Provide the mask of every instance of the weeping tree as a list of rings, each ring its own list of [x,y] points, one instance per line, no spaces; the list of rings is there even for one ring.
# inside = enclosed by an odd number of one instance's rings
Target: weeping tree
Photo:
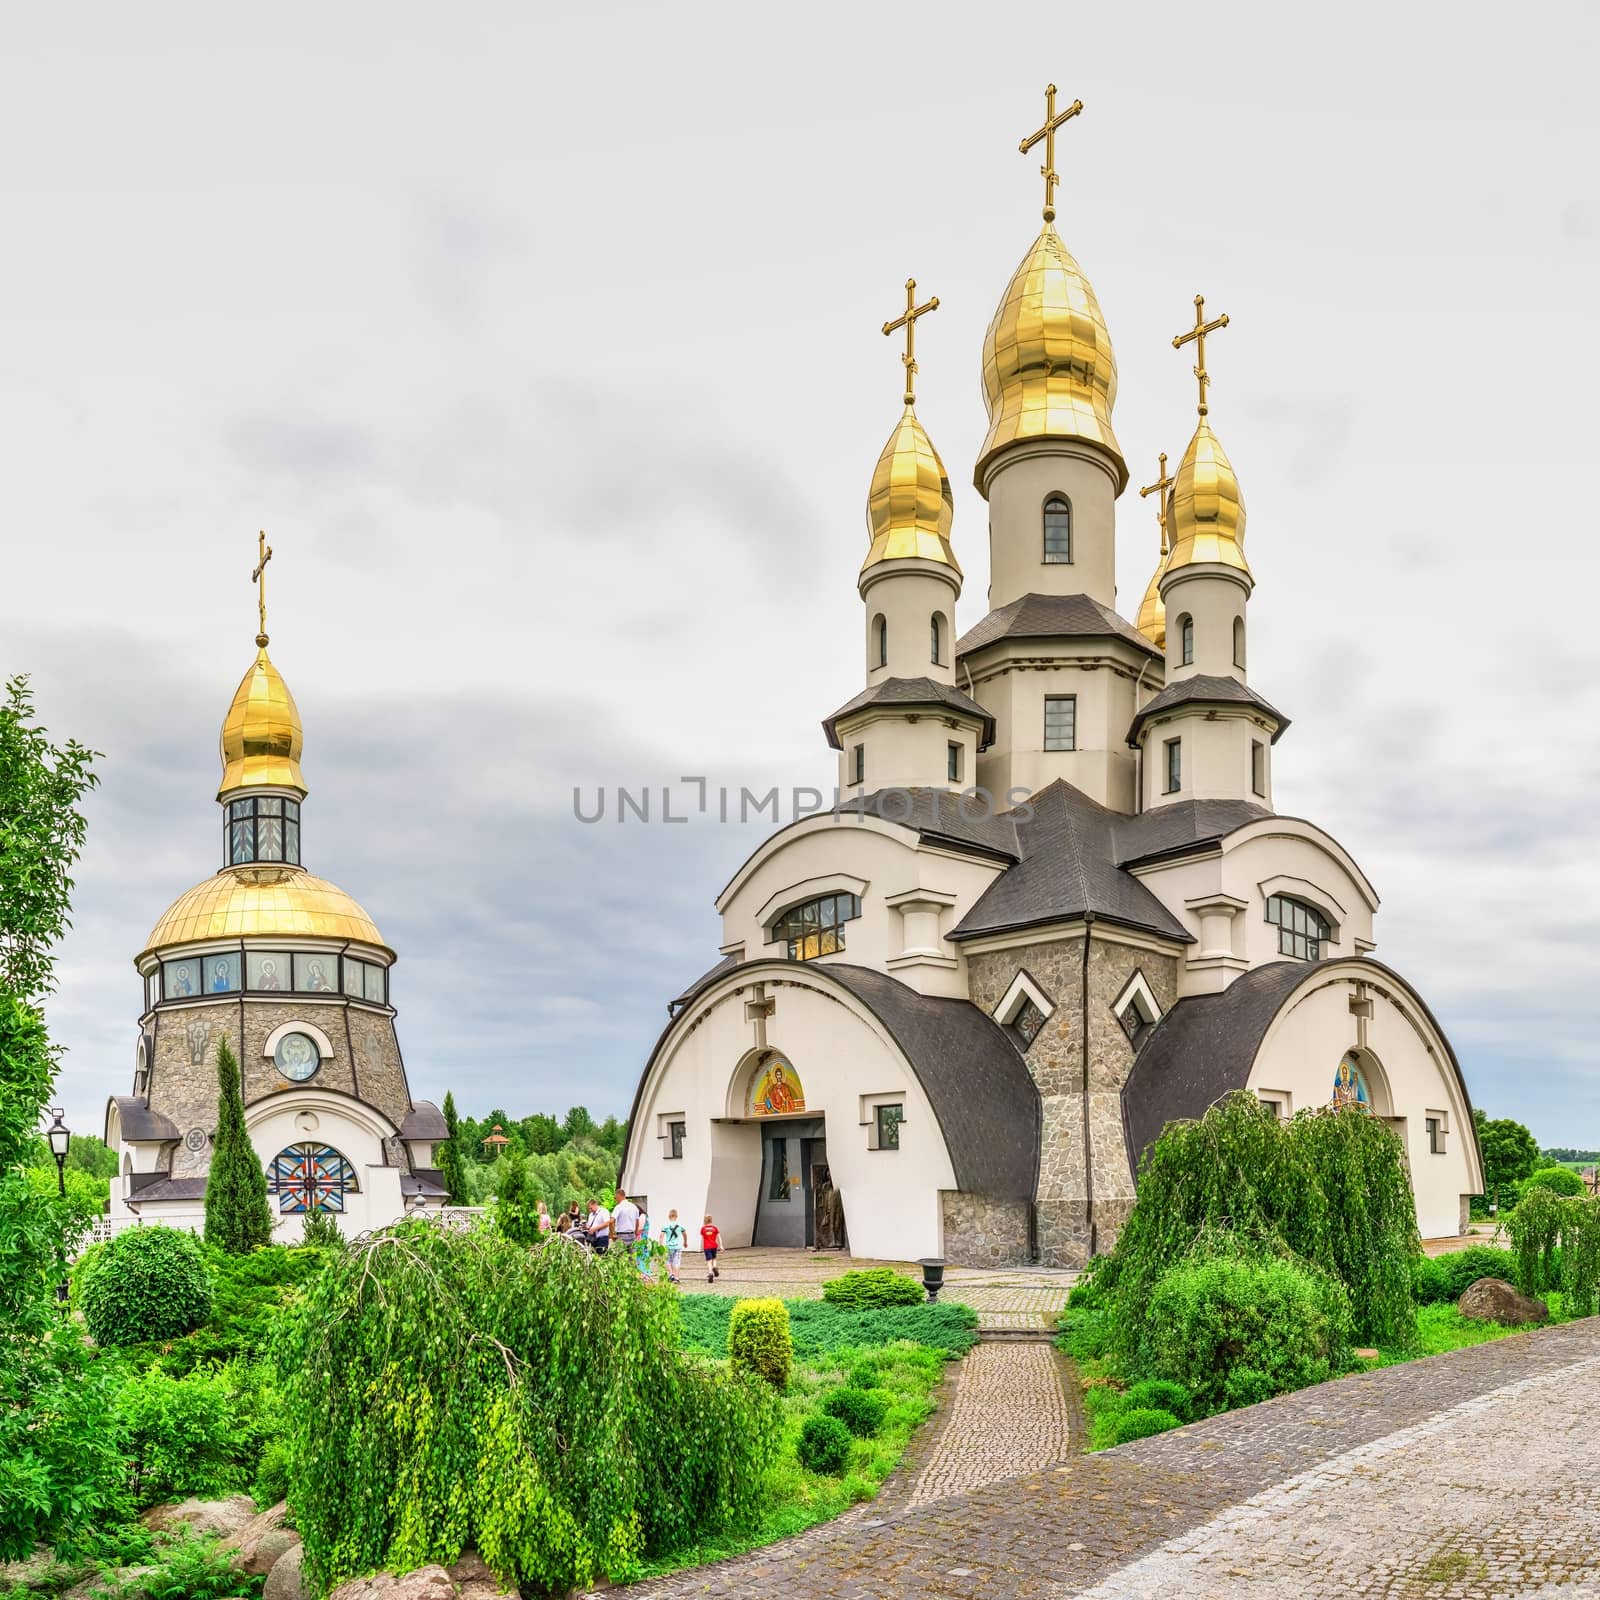
[[[215,1146],[212,1155],[205,1197],[205,1241],[237,1255],[270,1243],[272,1225],[265,1174],[246,1130],[238,1064],[226,1035],[218,1047],[219,1110]]]

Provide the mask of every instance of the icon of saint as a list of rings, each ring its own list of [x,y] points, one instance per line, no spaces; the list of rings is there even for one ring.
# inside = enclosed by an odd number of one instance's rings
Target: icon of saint
[[[227,960],[219,960],[214,964],[213,973],[212,992],[228,992],[231,987],[231,979]]]
[[[784,1068],[780,1065],[774,1065],[768,1077],[763,1098],[763,1108],[767,1113],[777,1115],[790,1113],[797,1109],[796,1095],[785,1079]]]
[[[281,987],[281,983],[276,973],[275,962],[269,959],[263,961],[261,965],[258,987],[262,990],[278,991]]]
[[[1346,1056],[1339,1064],[1330,1104],[1335,1109],[1354,1107],[1366,1109],[1366,1094],[1350,1058]]]
[[[308,965],[307,989],[312,992],[324,992],[330,987],[321,961],[314,959]]]
[[[193,994],[193,981],[188,967],[179,966],[175,979],[175,991],[178,997],[186,997]]]

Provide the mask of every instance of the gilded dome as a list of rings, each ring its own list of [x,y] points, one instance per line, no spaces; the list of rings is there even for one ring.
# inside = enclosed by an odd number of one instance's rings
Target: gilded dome
[[[179,897],[160,918],[146,942],[147,951],[207,940],[247,937],[290,936],[351,939],[387,949],[379,930],[361,905],[340,888],[295,866],[256,865],[223,869]]]
[[[1180,567],[1215,562],[1251,575],[1242,547],[1246,517],[1242,493],[1232,465],[1205,417],[1201,417],[1175,478],[1167,528],[1172,550],[1165,569],[1169,575]]]
[[[1039,438],[1078,438],[1101,446],[1115,462],[1119,494],[1127,479],[1127,469],[1111,423],[1118,376],[1108,328],[1091,285],[1051,224],[1047,224],[1015,272],[984,338],[983,381],[990,426],[980,451],[975,477],[981,491],[986,468],[997,452],[1018,441]]]
[[[299,763],[302,747],[302,724],[293,696],[261,644],[253,663],[238,687],[222,726],[220,745],[223,773],[217,800],[245,787],[270,786],[296,790],[303,796],[306,791]]]
[[[1160,582],[1167,569],[1169,556],[1163,536],[1163,545],[1157,566],[1150,580],[1137,613],[1136,625],[1141,633],[1158,649],[1164,649],[1166,636],[1166,608],[1160,592]]]
[[[888,559],[915,558],[939,563],[961,574],[950,540],[953,517],[953,496],[945,468],[909,403],[881,452],[872,477],[867,506],[870,546],[861,571]]]

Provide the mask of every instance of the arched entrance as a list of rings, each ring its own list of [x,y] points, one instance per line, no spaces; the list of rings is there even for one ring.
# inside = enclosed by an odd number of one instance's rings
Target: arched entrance
[[[735,1076],[738,1116],[759,1126],[761,1159],[752,1238],[756,1246],[844,1248],[845,1241],[842,1201],[832,1181],[827,1152],[825,1116],[807,1106],[804,1077],[780,1050],[759,1048]]]

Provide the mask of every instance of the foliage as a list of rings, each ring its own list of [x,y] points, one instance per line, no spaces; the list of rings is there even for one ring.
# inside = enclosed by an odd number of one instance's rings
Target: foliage
[[[1531,1133],[1525,1126],[1510,1119],[1488,1119],[1481,1109],[1475,1109],[1474,1119],[1484,1176],[1486,1197],[1498,1207],[1503,1207],[1506,1187],[1526,1180],[1532,1173],[1539,1160],[1538,1146]]]
[[[1536,1169],[1526,1180],[1523,1187],[1524,1196],[1532,1189],[1544,1189],[1563,1197],[1583,1196],[1588,1192],[1581,1176],[1569,1167],[1557,1165]]]
[[[343,1246],[343,1237],[335,1215],[318,1208],[304,1212],[302,1222],[302,1247],[310,1249],[337,1249]]]
[[[66,1192],[64,1201],[58,1198],[61,1181],[52,1159],[48,1166],[38,1165],[26,1168],[26,1179],[36,1203],[45,1211],[53,1209],[65,1249],[70,1252],[86,1237],[91,1226],[105,1212],[109,1194],[108,1181],[69,1166],[63,1174]]]
[[[522,1245],[533,1245],[539,1241],[536,1200],[529,1184],[526,1163],[520,1152],[508,1149],[499,1159],[499,1187],[494,1213],[496,1225],[506,1237]]]
[[[1157,1379],[1147,1379],[1131,1386],[1126,1392],[1125,1400],[1130,1407],[1155,1408],[1170,1412],[1180,1419],[1188,1417],[1191,1413],[1194,1398],[1181,1384]]]
[[[575,1106],[568,1111],[562,1130],[565,1141],[569,1143],[592,1137],[597,1131],[597,1126],[587,1109],[581,1106]]]
[[[1557,1256],[1564,1213],[1563,1203],[1553,1192],[1539,1187],[1528,1193],[1507,1219],[1506,1226],[1511,1239],[1516,1263],[1516,1283],[1525,1295],[1537,1295],[1557,1286],[1559,1269]]]
[[[1488,1246],[1471,1246],[1435,1258],[1415,1257],[1412,1264],[1414,1293],[1419,1306],[1445,1302],[1455,1303],[1471,1284],[1484,1276],[1516,1281],[1516,1259],[1511,1251]]]
[[[309,1588],[317,1593],[358,1572],[452,1562],[470,1541],[502,1580],[562,1591],[630,1572],[644,1555],[748,1519],[758,1507],[777,1444],[779,1402],[769,1387],[679,1353],[678,1297],[641,1277],[628,1256],[598,1257],[557,1244],[525,1249],[491,1226],[466,1230],[416,1218],[334,1253],[285,1318],[275,1352],[284,1392],[289,1469]]]
[[[1600,1198],[1572,1198],[1564,1202],[1561,1251],[1562,1283],[1566,1314],[1575,1317],[1594,1316],[1600,1282]]]
[[[1600,1151],[1561,1147],[1542,1150],[1540,1159],[1548,1164],[1575,1164],[1579,1166],[1592,1165],[1600,1163]]]
[[[870,1348],[905,1340],[936,1350],[948,1360],[961,1357],[976,1343],[977,1314],[967,1306],[951,1302],[856,1312],[813,1300],[784,1301],[789,1314],[792,1345],[797,1358],[812,1359],[852,1347]],[[680,1313],[685,1346],[721,1355],[727,1348],[727,1329],[733,1301],[720,1295],[692,1294],[682,1296]]]
[[[272,1218],[268,1203],[265,1173],[246,1131],[239,1067],[228,1038],[224,1034],[216,1051],[219,1089],[218,1120],[205,1194],[205,1241],[224,1250],[239,1254],[265,1245],[271,1240]]]
[[[802,1426],[797,1452],[799,1463],[811,1472],[836,1476],[842,1472],[848,1460],[851,1446],[851,1431],[843,1422],[831,1415],[817,1414],[807,1418]]]
[[[927,1296],[919,1283],[889,1268],[882,1267],[847,1272],[828,1281],[823,1288],[823,1299],[828,1303],[855,1310],[878,1309],[922,1304]]]
[[[888,1408],[888,1399],[874,1388],[851,1385],[834,1390],[825,1396],[822,1403],[822,1411],[844,1423],[853,1436],[864,1438],[872,1437],[882,1424]]]
[[[447,1092],[444,1103],[443,1114],[447,1132],[446,1140],[436,1147],[436,1158],[443,1183],[448,1192],[449,1204],[456,1206],[469,1204],[467,1186],[463,1168],[460,1123],[452,1092]]]
[[[1137,1371],[1181,1384],[1192,1394],[1197,1416],[1250,1404],[1327,1379],[1347,1369],[1350,1358],[1349,1295],[1336,1280],[1285,1259],[1218,1255],[1193,1259],[1170,1270],[1155,1283],[1140,1333]]]
[[[84,1321],[97,1344],[114,1346],[180,1337],[200,1326],[211,1312],[212,1292],[204,1252],[193,1234],[166,1226],[152,1225],[127,1229],[102,1245],[79,1292]]]
[[[1119,1412],[1113,1422],[1113,1436],[1117,1444],[1123,1444],[1159,1434],[1180,1425],[1181,1418],[1167,1410],[1153,1407],[1130,1407]]]
[[[264,1579],[244,1575],[233,1569],[234,1551],[214,1535],[197,1535],[182,1525],[172,1531],[146,1536],[146,1549],[125,1552],[136,1556],[137,1571],[118,1577],[108,1573],[99,1584],[89,1584],[90,1600],[237,1600],[261,1595]]]
[[[728,1324],[727,1349],[732,1368],[757,1375],[780,1391],[788,1385],[792,1358],[792,1343],[788,1310],[781,1299],[765,1297],[738,1300],[733,1305]]]
[[[1506,1222],[1515,1254],[1516,1285],[1527,1295],[1544,1295],[1559,1287],[1563,1294],[1568,1316],[1593,1316],[1600,1287],[1600,1197],[1560,1197],[1548,1189],[1532,1187]]]
[[[1136,1203],[1112,1253],[1095,1264],[1093,1284],[1113,1308],[1112,1335],[1124,1358],[1132,1358],[1157,1280],[1188,1257],[1231,1239],[1275,1255],[1289,1254],[1346,1286],[1357,1333],[1374,1342],[1405,1343],[1415,1330],[1410,1261],[1420,1248],[1403,1147],[1386,1124],[1358,1109],[1304,1113],[1284,1124],[1246,1091],[1227,1096],[1197,1121],[1169,1124],[1144,1157]]]

